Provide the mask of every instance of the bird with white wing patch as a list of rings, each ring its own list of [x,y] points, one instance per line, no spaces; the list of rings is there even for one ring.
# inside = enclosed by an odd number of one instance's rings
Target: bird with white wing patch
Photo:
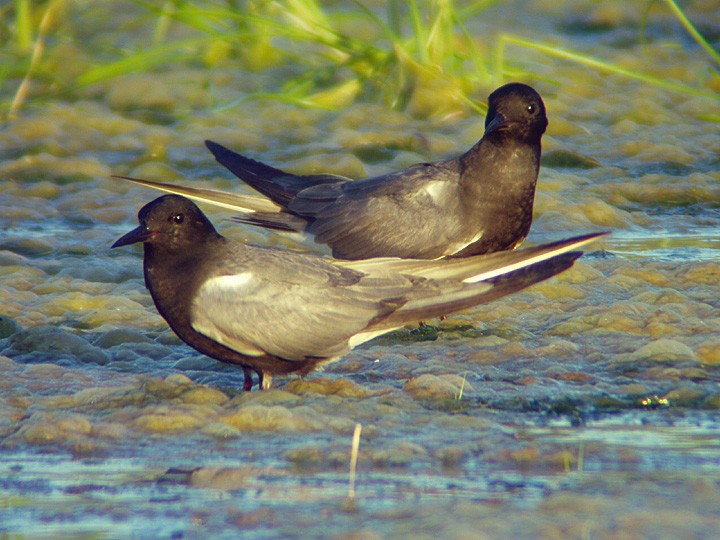
[[[165,195],[144,206],[138,214],[140,225],[116,241],[113,248],[138,242],[144,243],[144,279],[159,312],[181,339],[197,350],[220,361],[238,365],[245,370],[245,390],[253,388],[252,371],[258,375],[260,388],[269,388],[272,375],[295,373],[304,374],[339,358],[359,344],[409,323],[458,311],[510,294],[568,269],[581,254],[577,249],[603,234],[593,234],[521,250],[465,258],[432,261],[386,258],[355,261],[342,261],[273,248],[255,246],[223,237],[193,202],[179,195]]]
[[[519,83],[509,83],[495,90],[489,97],[484,136],[473,146],[460,156],[429,163],[420,163],[405,169],[369,178],[355,180],[331,174],[296,175],[248,158],[212,141],[205,143],[217,160],[264,197],[122,177],[138,184],[240,212],[237,221],[278,231],[300,233],[330,247],[333,256],[340,259],[357,260],[375,257],[392,257],[432,259],[444,257],[464,257],[516,248],[525,239],[530,229],[541,154],[541,140],[548,123],[543,99],[532,87]]]

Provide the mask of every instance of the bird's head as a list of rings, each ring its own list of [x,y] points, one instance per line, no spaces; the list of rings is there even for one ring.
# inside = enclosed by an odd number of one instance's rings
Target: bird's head
[[[538,93],[531,87],[521,83],[511,83],[498,88],[489,96],[488,103],[489,107],[485,123],[485,137],[494,137],[513,138],[530,143],[538,143],[548,124],[545,107],[542,99]]]
[[[112,248],[128,245],[140,242],[157,246],[172,251],[191,249],[198,242],[203,242],[210,238],[219,236],[212,224],[197,206],[190,200],[184,197],[176,195],[164,195],[145,205],[138,213],[139,226],[121,237],[113,244]]]

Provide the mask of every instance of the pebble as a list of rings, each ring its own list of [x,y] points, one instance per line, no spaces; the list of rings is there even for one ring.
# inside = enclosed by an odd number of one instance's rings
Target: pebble
[[[472,392],[473,388],[465,379],[457,375],[439,375],[425,374],[409,380],[404,386],[404,390],[416,399],[461,399],[462,393]]]
[[[720,364],[720,340],[711,340],[701,344],[698,349],[697,354],[701,363],[715,366]]]
[[[201,407],[186,406],[176,407],[178,406],[169,407],[165,405],[159,405],[146,408],[142,412],[133,422],[134,427],[150,433],[181,433],[193,431],[207,424],[209,415],[207,411]]]
[[[8,339],[7,347],[1,352],[12,357],[21,357],[33,362],[44,361],[54,361],[58,358],[65,357],[74,358],[82,362],[103,365],[109,362],[109,357],[103,350],[93,345],[86,339],[53,326],[37,326],[19,331],[11,335]]]
[[[21,329],[20,325],[13,319],[11,317],[0,315],[0,339],[6,338],[17,332]]]
[[[658,339],[643,346],[638,349],[624,358],[625,361],[635,362],[642,361],[648,361],[665,363],[688,362],[698,362],[698,358],[689,346],[681,342],[670,339]]]
[[[296,379],[291,381],[285,386],[285,390],[292,393],[300,395],[308,394],[335,395],[342,397],[348,397],[363,398],[372,395],[372,392],[362,386],[347,379],[332,379],[321,377],[314,377],[311,379]]]

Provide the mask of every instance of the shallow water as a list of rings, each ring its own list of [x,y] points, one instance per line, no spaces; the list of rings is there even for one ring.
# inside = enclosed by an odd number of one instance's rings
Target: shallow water
[[[542,242],[596,230],[613,231],[568,272],[511,298],[374,340],[306,380],[277,377],[273,391],[241,394],[242,372],[207,359],[181,344],[156,312],[142,282],[140,248],[108,249],[114,239],[135,226],[135,213],[157,193],[109,178],[114,173],[242,191],[202,146],[209,137],[256,158],[299,172],[322,170],[352,176],[374,174],[465,150],[482,134],[482,118],[471,115],[438,116],[393,112],[378,104],[359,104],[338,112],[305,110],[274,102],[225,107],[282,73],[254,74],[223,66],[129,76],[79,92],[73,99],[31,104],[17,119],[0,126],[0,317],[0,536],[116,538],[218,537],[447,538],[708,538],[720,527],[720,366],[720,131],[706,116],[717,112],[717,100],[674,93],[511,48],[518,61],[544,76],[530,81],[545,98],[550,117],[530,242]],[[537,2],[522,10],[510,1],[494,7],[476,21],[478,36],[504,30],[540,40],[554,35],[567,46],[690,83],[708,78],[708,61],[669,16],[653,15],[645,47],[633,41],[643,5]],[[291,246],[293,241],[229,222],[230,213],[204,207],[223,233],[258,243]],[[355,501],[347,502],[350,443],[356,422],[362,425]],[[691,12],[717,44],[720,13],[700,2]],[[89,36],[103,25],[77,14]]]

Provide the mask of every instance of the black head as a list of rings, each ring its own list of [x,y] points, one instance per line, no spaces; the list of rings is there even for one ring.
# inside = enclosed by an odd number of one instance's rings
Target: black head
[[[488,111],[485,123],[485,136],[497,134],[502,137],[510,137],[530,143],[538,143],[548,124],[545,107],[542,98],[532,87],[521,83],[509,83],[497,89],[491,93],[488,99]]]
[[[193,245],[211,238],[219,236],[212,224],[196,205],[190,200],[184,197],[176,195],[164,195],[145,205],[138,213],[139,226],[123,236],[112,245],[113,248],[140,242],[156,245],[172,251],[193,249]]]

